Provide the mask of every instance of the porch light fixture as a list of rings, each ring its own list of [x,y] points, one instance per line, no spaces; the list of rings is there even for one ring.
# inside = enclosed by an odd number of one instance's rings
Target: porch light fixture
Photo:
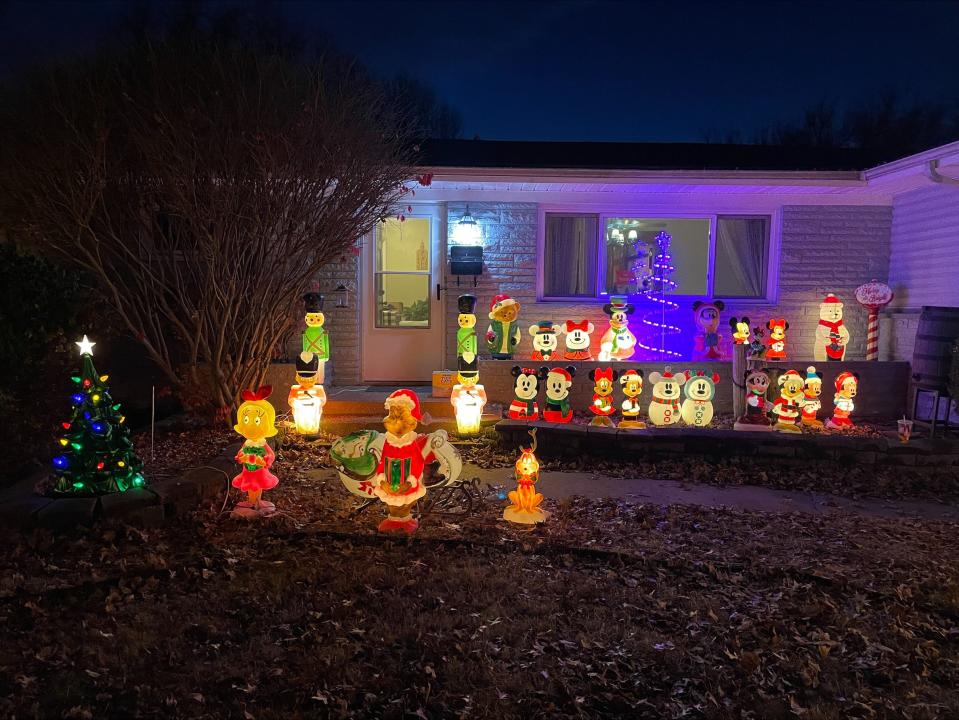
[[[343,284],[339,284],[334,291],[335,303],[335,307],[341,309],[349,308],[349,289]]]
[[[452,236],[450,240],[450,274],[456,277],[458,286],[460,276],[473,276],[473,284],[476,285],[476,277],[482,274],[483,258],[482,233],[479,225],[471,213],[468,204],[464,213],[453,229]]]
[[[482,237],[481,228],[471,213],[467,203],[464,214],[457,223],[454,229],[452,241],[452,245],[482,246]]]

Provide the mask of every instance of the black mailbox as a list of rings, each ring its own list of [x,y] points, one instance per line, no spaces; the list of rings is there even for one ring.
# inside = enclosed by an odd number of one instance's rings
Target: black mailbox
[[[450,274],[457,276],[476,276],[482,274],[483,254],[483,247],[476,245],[453,245],[450,249]]]

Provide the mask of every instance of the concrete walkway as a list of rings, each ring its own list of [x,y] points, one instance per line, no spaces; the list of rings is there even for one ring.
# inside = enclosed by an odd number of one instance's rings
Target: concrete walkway
[[[854,499],[822,493],[780,490],[756,486],[733,486],[725,487],[652,479],[622,479],[578,472],[542,472],[537,488],[549,498],[558,499],[578,495],[594,498],[613,497],[660,505],[680,504],[730,508],[772,513],[799,512],[820,515],[839,512],[886,518],[913,518],[959,522],[959,506],[919,500],[890,501],[873,499]],[[479,477],[481,482],[512,487],[516,484],[511,468],[489,470],[467,463],[463,470],[463,478]]]

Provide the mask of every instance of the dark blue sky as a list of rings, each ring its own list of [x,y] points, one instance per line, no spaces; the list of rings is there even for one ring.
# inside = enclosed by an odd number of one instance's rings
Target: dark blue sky
[[[889,86],[917,99],[959,99],[959,63],[954,52],[959,34],[959,2],[808,0],[801,2],[613,2],[598,0],[485,2],[320,0],[268,4],[308,38],[323,32],[381,74],[407,73],[427,82],[462,114],[464,135],[495,139],[699,141],[706,131],[737,131],[748,141],[758,128],[779,120],[797,120],[803,109],[823,99],[843,105],[860,101]],[[39,57],[89,46],[127,10],[128,2],[25,2],[0,0],[0,69],[8,73]]]

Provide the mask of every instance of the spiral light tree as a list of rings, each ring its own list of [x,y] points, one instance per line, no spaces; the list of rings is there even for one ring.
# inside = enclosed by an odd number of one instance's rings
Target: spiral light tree
[[[641,320],[647,331],[642,341],[636,343],[649,354],[651,359],[664,361],[681,357],[680,353],[668,347],[668,336],[679,334],[682,330],[677,326],[667,321],[667,314],[678,309],[679,304],[669,298],[668,294],[674,291],[678,285],[669,278],[675,269],[670,253],[671,236],[663,229],[655,238],[658,250],[652,264],[652,274],[647,280],[643,293],[649,302],[649,308]]]

